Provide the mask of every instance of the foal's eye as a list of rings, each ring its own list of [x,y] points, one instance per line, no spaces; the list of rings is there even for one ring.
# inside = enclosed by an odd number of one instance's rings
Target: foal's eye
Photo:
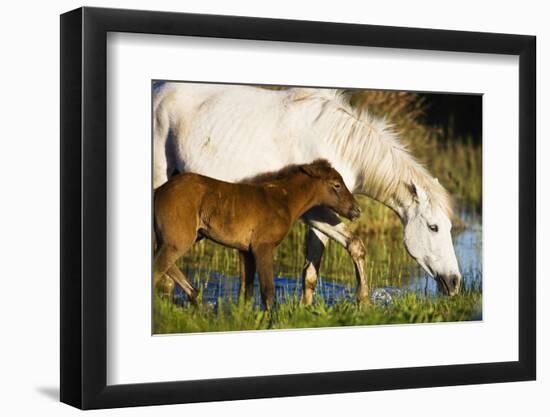
[[[339,190],[341,188],[341,184],[339,183],[334,183],[333,186],[336,190]]]
[[[439,229],[438,226],[434,224],[435,225],[428,225],[429,229],[433,232],[438,232]]]

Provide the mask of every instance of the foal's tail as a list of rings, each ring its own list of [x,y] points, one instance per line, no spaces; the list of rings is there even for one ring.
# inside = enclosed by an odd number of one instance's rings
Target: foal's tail
[[[153,225],[152,242],[153,249],[153,253],[156,253],[158,245],[157,240],[157,232],[155,222]]]

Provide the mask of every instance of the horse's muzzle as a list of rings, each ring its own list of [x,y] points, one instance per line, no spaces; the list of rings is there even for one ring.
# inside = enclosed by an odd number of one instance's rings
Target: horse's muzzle
[[[452,274],[448,276],[440,275],[436,276],[436,280],[439,291],[446,295],[450,296],[454,296],[459,293],[462,280],[461,274]]]

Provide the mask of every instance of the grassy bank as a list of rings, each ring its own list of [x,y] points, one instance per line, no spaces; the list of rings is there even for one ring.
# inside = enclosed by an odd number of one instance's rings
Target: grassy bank
[[[320,299],[314,306],[302,306],[297,299],[277,306],[270,319],[264,311],[249,304],[225,303],[221,299],[217,309],[205,304],[197,308],[189,305],[180,307],[155,296],[153,309],[155,334],[176,333],[185,333],[248,330],[333,327],[365,325],[427,323],[477,320],[481,319],[481,293],[476,291],[462,293],[455,297],[421,298],[412,293],[394,299],[393,303],[387,306],[372,304],[362,307],[353,302],[341,302],[329,307]]]

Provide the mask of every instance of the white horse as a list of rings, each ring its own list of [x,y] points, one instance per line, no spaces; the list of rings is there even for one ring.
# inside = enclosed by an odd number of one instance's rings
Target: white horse
[[[275,91],[248,86],[182,83],[167,83],[154,90],[153,105],[153,142],[154,164],[153,187],[158,188],[175,172],[195,172],[224,181],[235,182],[266,172],[278,170],[287,165],[308,163],[319,158],[327,159],[341,173],[346,185],[352,192],[366,195],[388,206],[399,216],[404,227],[404,243],[408,252],[437,283],[444,293],[451,295],[458,293],[462,279],[451,239],[451,204],[447,191],[406,150],[388,124],[352,107],[345,93],[338,90],[297,88]],[[354,262],[357,281],[357,297],[359,301],[369,300],[364,263],[365,249],[360,239],[353,235],[333,212],[323,207],[317,207],[304,214],[303,219],[310,227],[306,241],[306,262],[303,273],[303,303],[310,304],[313,300],[322,254],[330,238],[347,248]]]

